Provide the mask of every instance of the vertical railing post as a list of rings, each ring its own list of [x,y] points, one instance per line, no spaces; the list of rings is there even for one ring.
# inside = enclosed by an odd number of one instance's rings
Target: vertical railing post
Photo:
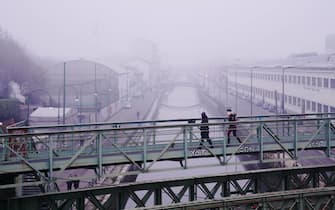
[[[7,149],[8,151],[7,146],[9,146],[8,141],[9,143],[9,137],[3,137],[1,140],[3,144],[3,155],[2,159],[3,161],[7,161]]]
[[[264,159],[263,148],[263,140],[262,135],[263,123],[260,123],[260,124],[257,129],[257,136],[259,144],[260,154],[259,153],[260,157],[260,162],[262,163]]]
[[[100,179],[102,176],[102,166],[103,162],[102,157],[102,136],[100,132],[98,135],[97,142],[98,162],[98,178]]]
[[[261,123],[260,122],[258,129],[257,135],[259,146],[259,158],[261,162],[262,163],[263,163],[264,157],[264,151],[263,138],[263,134],[262,129],[263,131],[263,125],[265,124]]]
[[[290,134],[290,117],[288,117],[287,126],[287,135],[289,138]]]
[[[153,122],[154,129],[153,130],[153,143],[155,146],[156,142],[156,122]]]
[[[227,142],[228,138],[227,137],[227,133],[225,129],[225,127],[223,124],[222,128],[223,126],[223,146],[222,150],[223,156],[223,160],[222,162],[223,164],[226,163],[227,157],[226,158],[227,154],[227,150],[226,152],[227,146]]]
[[[295,119],[294,124],[294,152],[295,160],[299,159],[298,158],[298,147],[297,149],[298,145],[297,143],[298,139],[297,125],[297,121]]]
[[[113,130],[113,142],[116,146],[117,142],[117,131],[115,130]],[[117,128],[118,127],[115,123],[114,125],[113,123],[112,128]]]
[[[148,170],[146,169],[147,155],[147,130],[145,129],[143,129],[143,169],[144,171]]]
[[[331,121],[330,120],[326,120],[325,127],[325,138],[327,146],[327,150],[326,152],[328,157],[332,156],[331,155],[331,141],[330,134],[331,136],[330,125]]]
[[[183,129],[183,135],[184,151],[184,169],[188,168],[187,167],[188,152],[187,147],[187,128],[189,127],[184,126]]]
[[[48,136],[49,142],[48,140],[49,144],[49,178],[48,182],[49,180],[48,186],[49,184],[49,189],[47,190],[52,191],[54,191],[54,186],[53,188],[54,184],[53,169],[53,139],[50,135]]]
[[[193,126],[190,126],[189,129],[189,143],[192,143],[193,137],[192,133],[193,129]]]

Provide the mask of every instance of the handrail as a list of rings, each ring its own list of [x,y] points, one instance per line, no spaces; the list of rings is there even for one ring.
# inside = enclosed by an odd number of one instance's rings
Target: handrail
[[[202,124],[200,123],[175,124],[169,125],[158,125],[144,126],[140,126],[136,125],[132,127],[121,127],[113,128],[115,127],[107,128],[94,128],[90,129],[72,130],[66,130],[44,131],[45,132],[38,131],[33,133],[3,134],[0,135],[0,138],[7,137],[33,136],[38,135],[47,135],[66,134],[79,133],[100,132],[113,131],[138,130],[139,128],[144,129],[170,128],[184,127],[188,126],[189,127],[198,127],[201,125],[206,125],[210,126],[223,125],[223,126],[237,124],[235,125],[242,124],[253,124],[266,123],[291,122],[308,121],[327,120],[332,121],[330,120],[335,120],[335,117],[322,117],[320,118],[315,118],[293,119],[285,119],[263,120],[256,120],[228,122],[218,122]],[[30,127],[20,127],[20,129],[27,129]],[[54,127],[49,127],[52,128]]]
[[[114,125],[135,124],[137,125],[142,124],[157,123],[178,122],[187,122],[191,120],[196,120],[200,121],[202,119],[200,118],[185,118],[183,119],[178,119],[156,120],[134,121],[129,121],[107,122],[90,123],[74,124],[53,125],[33,126],[28,126],[14,127],[15,124],[7,127],[8,130],[27,129],[33,129],[54,128],[78,127],[100,126],[109,125]],[[246,116],[241,116],[237,118],[242,119],[252,119],[269,118],[273,117],[280,118],[299,117],[318,116],[324,116],[322,115],[331,116],[335,116],[335,113],[314,113],[312,114],[295,114],[273,115],[268,115]],[[226,117],[212,117],[208,119],[211,120],[228,120],[228,118]]]

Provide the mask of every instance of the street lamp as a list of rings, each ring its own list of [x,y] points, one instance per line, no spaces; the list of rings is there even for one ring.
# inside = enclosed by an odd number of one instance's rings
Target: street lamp
[[[61,90],[64,89],[66,88],[64,87],[69,87],[73,89],[74,90],[76,95],[74,100],[76,103],[80,101],[81,99],[81,97],[78,97],[78,93],[77,89],[73,86],[67,85],[69,86],[60,87],[58,91],[58,103],[57,101],[58,109],[58,124],[60,124],[60,98]],[[63,115],[62,124],[65,124],[65,108],[66,104],[65,101],[66,99],[63,94]],[[64,93],[65,95],[65,92]]]
[[[257,68],[259,67],[255,66],[251,68],[250,71],[250,115],[253,116],[253,71],[256,67]]]

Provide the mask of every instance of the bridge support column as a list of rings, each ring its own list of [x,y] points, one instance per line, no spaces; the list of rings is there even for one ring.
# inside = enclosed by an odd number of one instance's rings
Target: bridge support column
[[[76,208],[79,209],[85,209],[85,198],[82,193],[81,196],[76,199]]]
[[[154,205],[161,205],[162,203],[162,190],[161,188],[159,189],[155,189],[154,192]]]
[[[189,201],[193,201],[197,200],[197,185],[195,184],[191,184],[189,187]]]
[[[15,177],[15,183],[18,184],[22,184],[23,180],[23,176],[22,174]],[[17,188],[16,186],[15,192],[16,196],[22,196],[22,188],[23,188],[22,186],[18,186]]]
[[[230,185],[229,181],[224,181],[222,187],[223,188],[222,191],[221,196],[224,197],[229,197],[231,193],[230,192]]]

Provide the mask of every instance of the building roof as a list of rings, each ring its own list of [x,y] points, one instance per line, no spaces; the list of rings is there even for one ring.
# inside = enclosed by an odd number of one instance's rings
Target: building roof
[[[42,118],[45,117],[49,117],[47,118],[53,117],[57,118],[60,114],[61,117],[63,114],[63,108],[51,107],[39,107],[31,113],[30,117],[38,117]],[[71,108],[65,108],[65,115],[67,115],[71,112]]]

